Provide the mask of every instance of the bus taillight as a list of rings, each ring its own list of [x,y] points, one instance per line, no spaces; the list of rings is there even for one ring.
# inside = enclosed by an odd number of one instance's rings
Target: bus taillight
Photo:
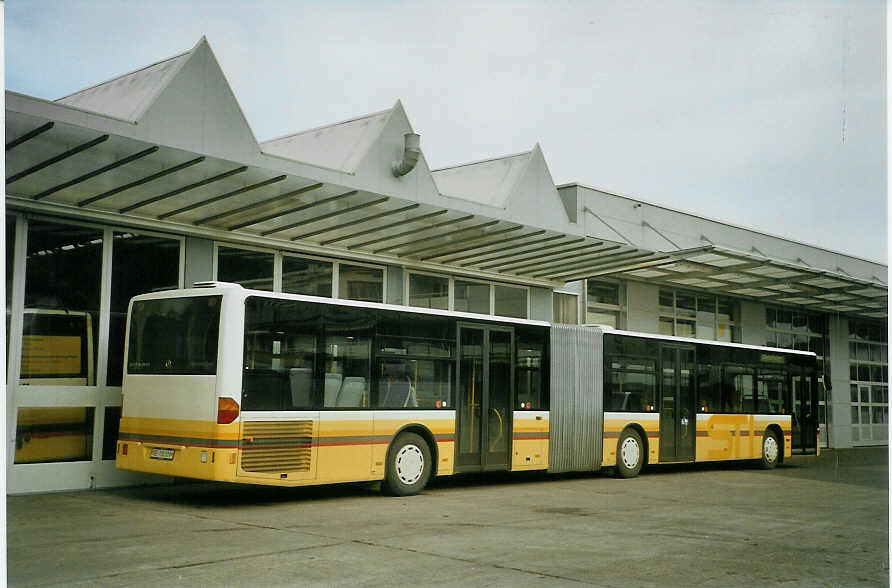
[[[217,424],[228,424],[233,422],[239,415],[239,405],[234,399],[227,397],[220,397],[218,400],[218,407]]]

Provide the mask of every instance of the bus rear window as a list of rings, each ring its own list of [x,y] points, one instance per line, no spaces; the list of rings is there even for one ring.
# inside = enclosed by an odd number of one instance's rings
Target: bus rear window
[[[130,333],[127,370],[128,374],[157,374],[212,375],[216,373],[217,350],[220,316],[221,295],[136,301],[133,305],[130,318]]]

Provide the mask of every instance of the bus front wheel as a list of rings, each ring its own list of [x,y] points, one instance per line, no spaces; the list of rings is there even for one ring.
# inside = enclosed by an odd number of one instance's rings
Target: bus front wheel
[[[429,480],[432,471],[431,452],[427,443],[418,434],[407,432],[401,434],[393,443],[388,453],[386,473],[383,488],[387,493],[396,496],[408,496],[416,494],[424,488]]]
[[[644,448],[641,438],[638,432],[630,428],[622,432],[617,445],[617,460],[616,471],[620,478],[629,478],[637,476],[642,469],[645,455]]]
[[[773,431],[768,430],[763,434],[761,465],[762,469],[773,469],[778,465],[781,448],[776,435]]]

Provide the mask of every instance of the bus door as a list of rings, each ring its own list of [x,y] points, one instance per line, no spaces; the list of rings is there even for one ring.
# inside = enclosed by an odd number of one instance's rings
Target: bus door
[[[693,346],[665,344],[661,345],[661,394],[659,458],[661,462],[692,461],[694,457],[696,430],[695,393],[694,387],[695,351]]]
[[[511,415],[514,369],[513,355],[514,345],[514,334],[512,328],[460,324],[458,328],[458,376],[456,467],[457,472],[500,470],[509,470],[512,433]]]
[[[791,448],[794,453],[814,453],[817,449],[817,430],[818,426],[817,413],[817,379],[814,371],[807,368],[796,368],[792,377],[792,400],[791,407],[792,433]]]

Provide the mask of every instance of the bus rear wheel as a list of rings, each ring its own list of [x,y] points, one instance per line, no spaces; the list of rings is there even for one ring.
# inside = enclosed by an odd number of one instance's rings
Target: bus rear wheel
[[[761,465],[762,469],[772,469],[776,467],[779,461],[780,453],[780,444],[775,433],[769,430],[763,434]]]
[[[633,429],[629,428],[622,433],[618,441],[617,448],[617,460],[616,471],[620,478],[629,478],[637,476],[642,469],[645,455],[643,442],[638,432]]]
[[[408,496],[416,494],[423,490],[430,478],[432,469],[431,451],[427,443],[418,434],[407,432],[399,435],[392,445],[388,453],[386,473],[383,488],[386,493],[395,496]]]

